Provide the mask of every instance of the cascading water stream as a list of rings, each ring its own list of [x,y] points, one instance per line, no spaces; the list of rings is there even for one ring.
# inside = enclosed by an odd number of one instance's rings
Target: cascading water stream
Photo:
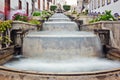
[[[14,60],[9,62],[4,65],[5,66],[22,70],[26,70],[44,72],[55,72],[59,73],[72,72],[86,72],[104,70],[120,67],[120,66],[119,62],[115,61],[112,61],[100,58],[103,56],[102,53],[102,47],[99,39],[96,35],[91,32],[88,32],[78,31],[78,27],[76,23],[71,21],[68,17],[63,14],[59,13],[55,13],[49,20],[49,21],[44,23],[43,26],[43,31],[29,33],[24,39],[23,46],[23,56],[26,58],[21,58],[17,60]]]

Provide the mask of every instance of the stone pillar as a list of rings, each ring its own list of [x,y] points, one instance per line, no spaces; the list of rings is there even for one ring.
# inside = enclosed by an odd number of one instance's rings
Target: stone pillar
[[[40,11],[40,5],[41,7],[40,3],[41,5],[40,0],[38,0],[38,8]]]
[[[45,0],[43,0],[43,10],[45,10]]]
[[[49,1],[47,1],[47,10],[49,10]]]
[[[32,12],[36,11],[35,10],[35,0],[32,0]]]
[[[5,4],[3,5],[5,5],[4,9],[5,15],[5,19],[7,19],[10,12],[10,6],[11,8],[10,4],[10,0],[5,0]]]

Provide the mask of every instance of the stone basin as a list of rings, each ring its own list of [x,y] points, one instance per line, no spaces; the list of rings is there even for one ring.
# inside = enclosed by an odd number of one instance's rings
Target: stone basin
[[[44,72],[40,71],[42,72],[27,70],[22,70],[15,68],[6,67],[1,65],[0,68],[0,80],[120,80],[120,68],[115,68],[107,70],[96,71],[80,72]],[[42,37],[48,37],[48,35],[44,34],[43,33],[41,34],[45,36]],[[58,39],[59,38],[59,36],[60,38],[62,34],[57,34]],[[53,37],[55,37],[55,34],[54,36],[52,32],[51,34],[48,34],[51,35]],[[70,36],[67,35],[67,34],[63,36],[62,37],[68,36],[69,38]],[[35,35],[34,34],[38,34],[36,33],[35,32],[32,36],[36,37],[35,36]],[[76,37],[75,35],[71,35],[72,37]],[[40,35],[36,35],[37,38]],[[29,34],[29,38],[30,36],[30,35]],[[88,34],[87,36],[89,36]],[[24,63],[23,65],[25,65]]]
[[[52,18],[69,18],[67,16],[61,13],[55,13],[55,14],[50,17]]]
[[[8,68],[1,66],[0,67],[0,80],[120,80],[120,75],[119,77],[120,73],[120,68],[116,69],[108,70],[93,72],[89,72],[79,73],[80,72],[74,73],[48,73],[29,71],[19,70]]]
[[[74,22],[72,22],[68,21],[70,22],[64,21],[56,21],[52,22],[48,21],[49,22],[44,22],[43,25],[43,31],[79,31],[79,29],[76,23]]]
[[[49,18],[48,21],[72,21],[68,18]]]
[[[25,51],[23,55],[26,57],[32,57],[31,60],[34,60],[34,55],[36,59],[37,55],[40,60],[42,58],[39,56],[38,55],[42,55],[41,54],[35,53],[35,54],[31,52],[36,52],[37,49],[39,53],[39,49],[41,49],[43,53],[47,53],[47,54],[42,54],[43,57],[48,63],[46,63],[51,65],[46,65],[49,69],[50,70],[52,65],[52,69],[54,68],[56,69],[67,65],[65,68],[68,69],[71,67],[72,70],[73,69],[72,66],[76,65],[78,62],[81,54],[82,58],[85,54],[79,53],[79,56],[77,50],[78,50],[80,43],[77,44],[77,42],[81,42],[82,41],[81,37],[83,38],[83,42],[84,44],[87,43],[85,36],[86,37],[88,38],[91,37],[90,33],[80,35],[78,32],[66,32],[68,33],[60,32],[61,33],[54,32],[46,34],[46,32],[40,32],[39,35],[37,31],[36,33],[32,33],[25,37],[27,40],[23,43],[25,43],[23,48],[24,50],[22,51]],[[64,72],[59,70],[58,72],[50,71],[44,68],[43,71],[34,71],[30,69],[31,70],[18,69],[21,68],[22,66],[31,68],[31,67],[39,64],[40,62],[41,61],[37,60],[39,62],[32,63],[30,60],[29,63],[23,60],[22,64],[17,66],[20,68],[15,67],[15,68],[5,66],[6,63],[6,62],[8,63],[13,60],[8,61],[8,59],[10,59],[8,55],[6,56],[5,57],[4,62],[5,64],[3,65],[0,66],[0,80],[120,80],[120,68],[113,68],[104,70],[96,71],[89,71],[83,72],[79,71],[73,72],[72,71],[68,72]],[[95,50],[95,54],[90,54],[89,52],[94,50],[90,50],[98,47],[93,45],[96,44],[100,44],[95,42],[97,41],[91,41],[92,45],[84,45],[87,46],[94,46],[94,48],[87,49],[86,50],[84,46],[85,52],[88,56],[93,57],[95,56],[96,57],[100,56],[101,54],[96,54],[97,51],[98,53],[101,48],[99,46],[97,50]],[[71,60],[66,63],[55,66],[50,63],[57,60],[58,60],[56,63],[59,64],[58,61],[66,60],[69,59]],[[63,29],[70,31],[73,29],[73,31],[77,31],[77,26],[74,25],[74,28],[70,29],[70,30],[67,28],[61,29],[65,30]],[[56,56],[60,54],[62,53],[58,53],[55,54],[54,51],[56,52],[56,51],[60,52],[59,51],[60,48],[62,50],[64,55]],[[59,17],[59,15],[61,15],[63,19],[65,17],[63,14],[55,14],[55,15],[51,17]],[[68,63],[71,64],[72,60],[76,60],[77,57],[78,61],[73,61],[75,63],[71,65],[68,65],[67,66]],[[48,53],[47,52],[48,49],[50,52],[50,49],[54,49],[52,51],[49,55]],[[18,59],[13,61],[18,61],[24,57],[20,57],[15,59]],[[87,65],[88,67],[94,64],[95,66],[95,62],[91,63],[92,64]],[[65,51],[70,55],[64,56],[65,55],[64,50]],[[43,46],[31,47],[34,45],[41,45]],[[42,65],[37,67],[35,68],[38,69],[44,65]],[[46,27],[49,32],[49,28],[47,28],[46,25],[44,29],[45,31]],[[2,61],[2,65],[3,64],[3,60],[4,59],[0,60],[0,64]],[[54,26],[54,21],[53,23],[49,23],[52,24],[51,27]],[[72,49],[73,51],[74,52],[73,54],[71,50],[70,52],[69,49]],[[81,61],[83,65],[85,65],[85,62]],[[103,61],[102,65],[107,65]],[[25,45],[30,41],[29,45]],[[49,44],[53,44],[52,45],[50,48]],[[25,54],[29,52],[31,54],[27,55],[29,54]],[[32,64],[34,65],[27,65],[29,64],[33,63]],[[42,45],[42,43],[45,43],[45,45]],[[86,60],[86,62],[89,62],[89,60]],[[114,64],[114,60],[112,64],[113,66]],[[34,38],[30,40],[29,40],[30,38]],[[80,69],[83,70],[84,67]],[[95,37],[93,34],[92,37]],[[56,48],[55,45],[58,45]],[[70,47],[65,47],[65,46],[69,46]],[[54,55],[54,56],[50,56],[50,55]],[[15,66],[18,64],[14,64]],[[66,22],[62,23],[65,24],[65,23]],[[70,24],[69,26],[72,24],[68,23]],[[75,39],[74,40],[74,41],[71,40]],[[101,58],[103,56],[99,57]],[[27,47],[30,46],[29,48]],[[67,49],[68,49],[68,51],[66,50]],[[23,63],[25,62],[26,64]],[[57,31],[56,29],[55,31]],[[59,39],[60,37],[60,41]],[[26,50],[27,48],[27,52]],[[48,55],[49,57],[47,57]],[[76,67],[74,68],[76,69]],[[60,28],[60,25],[59,26]],[[74,45],[75,44],[77,45]],[[73,56],[74,55],[76,56]]]

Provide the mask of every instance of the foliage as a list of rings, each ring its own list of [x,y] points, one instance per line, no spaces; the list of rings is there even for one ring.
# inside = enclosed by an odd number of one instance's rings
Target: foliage
[[[3,40],[2,44],[11,43],[12,42],[8,35],[2,37],[2,42]]]
[[[42,12],[42,17],[41,15],[42,20],[48,20],[46,19],[52,15],[52,13],[51,12],[44,10]]]
[[[50,17],[51,16],[50,12],[49,12],[45,10],[42,11],[42,16],[45,17]]]
[[[9,20],[5,21],[0,21],[0,33],[2,33],[8,29],[6,28],[11,28],[12,26],[11,27],[12,20]]]
[[[55,11],[57,8],[57,6],[55,5],[51,5],[50,8],[51,11]]]
[[[71,6],[69,5],[63,5],[63,9],[66,11],[69,11],[71,8]]]
[[[39,11],[35,11],[33,14],[33,16],[41,16],[41,13]]]
[[[73,14],[77,14],[77,12],[75,10],[71,13]]]
[[[33,13],[33,17],[35,12],[35,15],[41,17],[43,21],[44,20],[45,20],[53,14],[52,12],[45,10],[44,10],[41,12],[36,11]],[[40,16],[39,14],[40,12]]]
[[[88,14],[88,10],[85,10],[84,14],[87,15]]]
[[[39,25],[41,24],[40,21],[33,19],[29,20],[28,22],[32,24]]]
[[[88,22],[91,23],[92,23],[100,21],[115,21],[115,19],[111,13],[111,11],[107,11],[106,9],[105,14],[101,15],[98,17]]]
[[[14,14],[13,18],[12,16],[13,20],[17,20],[26,22],[30,19],[29,18],[26,14],[21,13],[18,13]]]
[[[12,26],[11,27],[12,20],[9,20],[5,21],[0,21],[0,34],[1,34],[7,31],[8,28],[9,30]],[[0,41],[3,41],[4,40],[3,44],[10,43],[11,41],[9,37],[7,36],[9,35],[4,35],[6,36],[0,36]]]

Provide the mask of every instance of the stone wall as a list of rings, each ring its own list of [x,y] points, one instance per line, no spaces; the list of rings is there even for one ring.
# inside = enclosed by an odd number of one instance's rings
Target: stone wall
[[[94,31],[96,29],[97,30],[101,29],[106,30],[110,30],[110,44],[112,47],[119,48],[120,50],[120,21],[102,21],[100,22],[99,22],[91,24],[82,25],[81,29],[85,31]]]
[[[0,65],[3,64],[8,61],[13,57],[14,50],[14,46],[11,46],[7,48],[0,49]]]
[[[26,22],[18,21],[13,21],[12,26],[12,30],[11,28],[12,34],[11,32],[12,36],[13,45],[17,45],[21,46],[22,44],[23,39],[28,33],[29,32],[37,31],[37,25],[34,25]]]
[[[78,20],[83,20],[83,24],[88,24],[91,19],[92,21],[93,17],[89,16],[80,16]]]
[[[120,73],[120,69],[116,70],[109,71],[97,72],[80,73],[67,73],[69,74],[65,73],[67,74],[63,73],[64,74],[60,73],[55,74],[53,73],[46,73],[30,72],[31,71],[27,72],[28,71],[24,72],[26,71],[15,70],[11,69],[13,70],[3,67],[0,66],[0,80],[120,80],[120,75],[119,77]]]
[[[19,29],[24,30],[29,30],[27,29],[34,31],[32,30],[37,30],[37,26],[26,22],[18,21],[13,21],[12,26],[12,30],[21,30]]]

